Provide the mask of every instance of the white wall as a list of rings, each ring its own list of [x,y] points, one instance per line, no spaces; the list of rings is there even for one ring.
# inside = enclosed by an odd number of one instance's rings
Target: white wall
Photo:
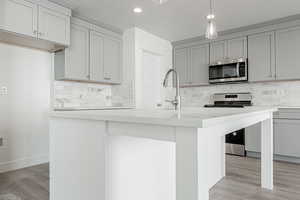
[[[4,147],[0,148],[0,172],[10,170],[41,163],[48,161],[49,146],[48,121],[48,115],[50,104],[51,70],[52,57],[50,53],[31,49],[4,44],[0,43],[0,87],[7,87],[8,91],[7,95],[0,95],[0,136],[4,137]]]
[[[134,75],[133,80],[134,78],[135,92],[134,94],[135,98],[135,104],[137,108],[156,108],[158,104],[163,104],[165,99],[166,93],[162,86],[164,76],[168,69],[172,68],[172,46],[170,42],[166,40],[160,38],[154,35],[137,28],[131,28],[133,29],[126,30],[124,34],[124,49],[127,49],[127,53],[128,57],[124,59],[124,66],[130,66]]]

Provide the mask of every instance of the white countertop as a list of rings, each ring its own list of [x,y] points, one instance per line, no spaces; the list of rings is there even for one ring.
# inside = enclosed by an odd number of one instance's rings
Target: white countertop
[[[107,121],[118,122],[137,123],[157,125],[168,126],[198,127],[206,127],[223,122],[226,122],[226,120],[237,120],[242,117],[252,116],[258,114],[265,112],[273,112],[277,111],[277,107],[265,107],[251,106],[253,107],[239,108],[182,108],[181,118],[178,118],[176,112],[173,110],[144,110],[140,109],[122,110],[92,110],[70,111],[53,111],[50,116],[53,118],[66,118],[77,119],[92,120]]]

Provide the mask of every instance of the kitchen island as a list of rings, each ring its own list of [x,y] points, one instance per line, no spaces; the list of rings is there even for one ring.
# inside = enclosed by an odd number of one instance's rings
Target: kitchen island
[[[271,107],[250,107],[246,108],[184,108],[179,119],[176,111],[168,110],[133,110],[69,111],[57,111],[51,113],[50,124],[50,200],[77,200],[88,199],[111,200],[176,200],[209,200],[209,189],[225,176],[225,135],[237,130],[250,126],[257,123],[261,123],[262,154],[261,173],[261,187],[267,189],[273,190],[273,113],[278,109]]]

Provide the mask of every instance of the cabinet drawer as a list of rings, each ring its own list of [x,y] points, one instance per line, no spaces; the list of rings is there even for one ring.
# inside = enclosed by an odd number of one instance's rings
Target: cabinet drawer
[[[300,109],[296,108],[288,108],[284,109],[279,109],[279,111],[275,113],[274,114],[274,119],[283,119],[300,120]]]

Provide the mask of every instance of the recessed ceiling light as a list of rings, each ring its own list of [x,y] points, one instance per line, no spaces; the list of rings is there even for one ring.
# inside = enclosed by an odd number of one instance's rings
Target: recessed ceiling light
[[[138,7],[137,7],[133,9],[133,12],[136,13],[142,13],[143,12],[142,8]]]

